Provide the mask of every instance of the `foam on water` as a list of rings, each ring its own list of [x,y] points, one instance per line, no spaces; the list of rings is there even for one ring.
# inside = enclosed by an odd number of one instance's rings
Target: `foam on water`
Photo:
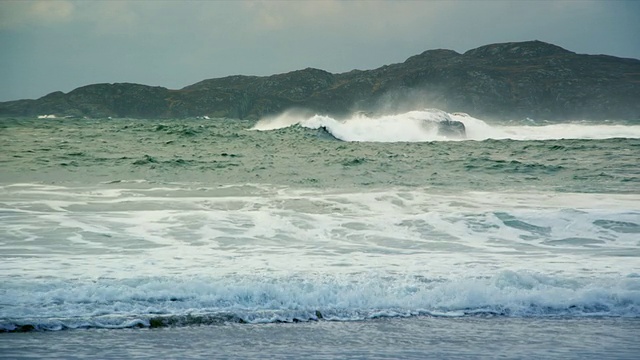
[[[426,109],[419,111],[412,111],[400,114],[371,117],[361,113],[355,114],[343,120],[338,120],[329,116],[322,115],[306,116],[300,113],[292,112],[286,112],[278,116],[266,118],[257,122],[253,130],[266,131],[279,129],[297,125],[311,129],[318,129],[323,128],[339,140],[354,142],[415,142],[502,139],[523,140],[587,139],[630,138],[640,138],[640,125],[610,125],[579,123],[549,124],[545,125],[529,124],[510,126],[491,124],[463,113],[448,113],[435,109]],[[452,138],[438,134],[437,128],[429,125],[448,120],[463,122],[466,130],[466,137],[462,139],[458,138]]]
[[[640,277],[585,279],[572,279],[529,272],[503,271],[489,277],[429,278],[416,275],[362,274],[347,276],[310,275],[281,277],[259,276],[238,276],[222,278],[189,278],[173,277],[133,278],[126,280],[99,279],[92,281],[54,281],[5,282],[2,291],[3,306],[0,310],[0,330],[10,331],[29,326],[39,329],[53,330],[82,327],[122,327],[182,324],[215,323],[228,321],[258,323],[265,322],[323,320],[349,321],[386,317],[402,317],[422,315],[439,316],[487,316],[539,317],[560,316],[566,317],[603,316],[640,317]]]
[[[638,238],[640,231],[639,194],[506,193],[468,192],[458,194],[434,193],[427,189],[393,189],[352,192],[249,185],[213,187],[184,184],[164,184],[108,182],[97,186],[75,187],[21,184],[0,186],[0,281],[0,326],[7,331],[22,326],[51,329],[75,327],[126,327],[143,325],[230,321],[263,322],[305,320],[351,320],[390,316],[438,315],[443,316],[499,315],[504,316],[640,316],[640,256]]]

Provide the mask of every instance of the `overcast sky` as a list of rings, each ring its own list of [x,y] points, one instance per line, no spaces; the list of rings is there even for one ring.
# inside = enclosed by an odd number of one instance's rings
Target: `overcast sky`
[[[335,1],[51,1],[0,0],[0,101],[39,97],[56,90],[67,92],[79,86],[103,82],[130,82],[179,88],[204,79],[237,74],[266,75],[313,67],[333,72],[375,68],[387,64],[401,62],[408,57],[429,49],[444,48],[462,52],[490,43],[532,40],[539,40],[556,44],[574,52],[640,58],[640,1]]]

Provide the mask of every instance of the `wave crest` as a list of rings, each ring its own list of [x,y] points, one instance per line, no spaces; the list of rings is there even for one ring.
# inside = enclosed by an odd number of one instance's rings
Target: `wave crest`
[[[565,278],[524,271],[503,271],[493,276],[452,279],[430,278],[415,275],[365,274],[337,277],[326,276],[317,278],[288,276],[282,278],[236,277],[213,279],[142,278],[123,281],[107,280],[86,283],[62,281],[58,283],[6,283],[0,314],[0,332],[9,332],[82,328],[110,328],[209,325],[228,323],[266,323],[312,321],[343,321],[366,320],[384,317],[437,316],[457,317],[480,316],[529,317],[640,317],[640,277],[633,274],[623,278],[595,279]]]
[[[302,111],[288,111],[279,115],[259,120],[251,130],[268,131],[297,126],[310,129],[324,129],[336,139],[349,142],[416,142],[445,141],[501,139],[522,140],[592,139],[625,138],[640,138],[640,125],[592,124],[577,122],[554,124],[538,124],[528,118],[527,123],[504,125],[492,124],[464,113],[449,113],[436,109],[426,109],[391,115],[373,116],[360,112],[341,120],[330,116],[317,114],[312,116]],[[464,136],[440,130],[445,122],[464,125]]]

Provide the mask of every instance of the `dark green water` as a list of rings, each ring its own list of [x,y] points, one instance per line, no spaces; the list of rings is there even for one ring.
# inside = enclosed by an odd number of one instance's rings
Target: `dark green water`
[[[389,358],[637,358],[640,296],[640,127],[635,124],[553,124],[546,126],[519,123],[491,124],[465,117],[470,141],[358,142],[372,134],[386,141],[413,135],[411,113],[392,127],[380,122],[344,124],[327,118],[319,129],[304,123],[266,131],[251,130],[255,122],[226,119],[189,120],[75,119],[0,119],[0,358]]]
[[[161,182],[199,182],[209,184],[238,184],[247,183],[319,188],[383,188],[391,186],[428,187],[446,191],[515,189],[572,192],[632,193],[640,190],[640,139],[617,138],[601,140],[581,139],[525,141],[506,140],[394,143],[342,142],[329,139],[317,131],[296,126],[272,131],[249,131],[254,122],[224,119],[200,120],[118,120],[1,119],[0,124],[0,182],[90,183],[142,179]]]

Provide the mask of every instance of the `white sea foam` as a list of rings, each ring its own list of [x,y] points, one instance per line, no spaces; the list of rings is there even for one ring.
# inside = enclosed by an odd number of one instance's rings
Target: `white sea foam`
[[[638,247],[640,228],[640,195],[630,194],[513,193],[468,192],[460,194],[437,194],[425,189],[394,189],[353,192],[243,186],[212,188],[171,185],[129,189],[127,184],[103,184],[92,187],[65,188],[26,184],[0,187],[0,231],[3,235],[0,245],[0,325],[6,329],[17,324],[38,324],[49,327],[148,325],[150,316],[185,316],[198,313],[217,318],[227,313],[245,321],[256,322],[314,318],[318,309],[325,319],[350,320],[383,316],[500,314],[506,316],[640,316],[640,267]]]
[[[333,276],[308,275],[301,277],[240,276],[223,278],[188,278],[172,277],[134,278],[124,281],[101,279],[89,282],[84,281],[8,282],[3,285],[2,306],[0,310],[0,329],[10,330],[17,325],[29,324],[52,329],[67,327],[126,327],[138,324],[149,325],[149,319],[156,317],[233,317],[248,322],[258,323],[263,322],[303,320],[360,320],[373,318],[423,315],[442,316],[462,316],[489,315],[526,317],[567,316],[611,316],[640,317],[640,279],[631,277],[619,278],[581,279],[545,275],[533,272],[502,271],[490,277],[430,278],[418,275],[368,274]]]
[[[519,270],[524,257],[538,270],[576,275],[586,271],[592,274],[629,270],[628,264],[612,261],[601,253],[637,254],[637,235],[640,231],[640,196],[629,194],[486,193],[434,194],[425,189],[406,191],[400,189],[355,193],[339,193],[273,188],[236,196],[232,187],[187,189],[183,186],[140,189],[113,188],[110,184],[95,188],[6,187],[0,207],[3,218],[0,228],[5,235],[0,249],[5,259],[0,264],[0,271],[13,276],[25,276],[29,274],[75,277],[101,273],[106,267],[112,277],[128,277],[131,272],[150,276],[168,268],[178,272],[199,275],[204,271],[217,274],[270,271],[283,274],[292,269],[303,271],[359,272],[397,266],[418,271],[428,265],[431,275],[452,274],[463,276],[471,265],[477,274],[491,275],[497,265],[504,269]],[[96,270],[93,263],[82,256],[68,256],[75,252],[81,254],[92,253],[104,268]],[[27,256],[51,257],[53,261],[45,262]],[[151,262],[135,262],[139,255]],[[464,266],[452,268],[453,262]],[[64,258],[62,266],[57,257]]]
[[[419,111],[412,111],[400,114],[371,117],[361,113],[356,114],[344,120],[340,120],[324,115],[307,116],[301,113],[287,112],[280,115],[260,120],[252,129],[262,131],[274,130],[297,125],[312,129],[323,128],[338,139],[345,141],[378,142],[414,142],[501,139],[524,140],[583,139],[632,138],[640,138],[640,125],[599,125],[583,123],[570,123],[539,125],[520,125],[510,126],[491,124],[463,113],[447,113],[433,108]],[[432,125],[448,119],[463,123],[466,130],[466,137],[460,138],[438,134],[437,128]]]

